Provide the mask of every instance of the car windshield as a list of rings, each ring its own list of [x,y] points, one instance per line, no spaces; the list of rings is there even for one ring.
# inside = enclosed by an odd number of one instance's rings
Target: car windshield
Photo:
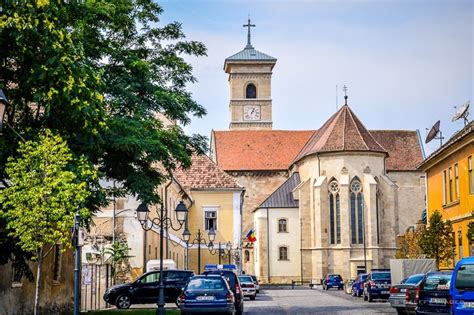
[[[422,278],[425,276],[423,275],[416,275],[409,277],[405,282],[405,284],[415,284],[422,280]]]
[[[423,286],[423,289],[427,291],[442,290],[449,290],[449,287],[451,279],[451,274],[432,274],[427,277]]]
[[[457,289],[463,289],[474,290],[474,264],[466,264],[461,266],[460,266],[457,273],[455,281],[455,285]]]
[[[212,271],[207,274],[215,274],[220,275],[225,278],[231,288],[235,288],[236,286],[236,275],[232,272],[224,272],[216,271]]]
[[[194,278],[196,279],[191,279],[188,284],[186,290],[189,291],[224,291],[225,287],[225,285],[222,279],[216,278]]]
[[[328,278],[331,280],[341,280],[341,276],[339,275],[328,275]]]
[[[376,272],[372,273],[372,279],[375,280],[390,280],[391,278],[390,273],[388,272],[379,272],[375,273]]]
[[[253,281],[252,277],[248,276],[239,276],[239,278],[240,282],[247,283],[253,283]]]

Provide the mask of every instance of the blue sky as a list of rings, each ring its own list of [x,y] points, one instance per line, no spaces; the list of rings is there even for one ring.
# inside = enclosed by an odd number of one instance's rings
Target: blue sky
[[[336,85],[339,85],[339,106],[343,103],[342,85],[348,85],[349,104],[368,129],[419,129],[423,138],[427,135],[425,130],[440,119],[443,135],[447,138],[464,125],[461,121],[450,122],[455,111],[454,106],[460,106],[468,100],[474,103],[473,59],[474,47],[474,0],[464,0],[336,1],[190,1],[165,0],[159,2],[165,10],[162,19],[163,23],[174,21],[181,22],[188,39],[202,41],[208,48],[208,57],[187,58],[194,68],[194,73],[199,82],[188,87],[195,99],[207,109],[208,113],[204,118],[195,120],[184,129],[189,133],[199,133],[209,136],[211,130],[227,130],[230,118],[228,107],[229,95],[227,76],[223,70],[224,59],[244,48],[246,41],[246,29],[242,27],[249,14],[256,27],[252,29],[252,43],[255,48],[278,59],[273,74],[272,89],[274,129],[317,129],[336,111]],[[427,154],[437,148],[440,143],[433,141],[425,147]]]

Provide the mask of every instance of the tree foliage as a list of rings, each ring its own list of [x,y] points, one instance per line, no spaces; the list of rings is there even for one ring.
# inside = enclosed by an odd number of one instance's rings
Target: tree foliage
[[[181,25],[176,22],[164,25],[159,21],[163,9],[152,0],[121,0],[47,1],[47,0],[4,1],[0,13],[0,86],[8,97],[10,105],[7,109],[3,135],[0,139],[0,182],[9,187],[11,178],[5,167],[8,159],[17,158],[20,139],[34,140],[40,131],[48,129],[66,141],[72,155],[68,169],[77,175],[81,173],[81,156],[86,164],[96,165],[100,176],[85,178],[90,193],[83,204],[93,212],[106,204],[107,191],[100,187],[99,179],[103,178],[120,182],[123,194],[134,195],[147,203],[156,203],[160,201],[156,187],[164,182],[169,172],[175,168],[190,166],[192,152],[203,153],[206,149],[206,138],[199,135],[186,136],[181,126],[190,123],[192,116],[202,117],[206,110],[194,101],[185,86],[195,82],[191,65],[184,60],[185,55],[202,56],[206,54],[206,47],[200,42],[186,41]],[[163,114],[176,124],[166,125],[158,118],[157,113]],[[6,213],[11,210],[7,204],[1,204],[0,209]],[[0,248],[9,251],[13,248]]]
[[[452,223],[448,220],[444,222],[442,216],[437,210],[429,217],[429,225],[421,235],[420,242],[419,241],[420,246],[427,258],[432,258],[436,259],[437,267],[441,265],[448,266],[450,263],[455,249]]]
[[[398,242],[397,251],[395,257],[398,259],[416,259],[423,258],[424,254],[420,246],[420,242],[421,236],[425,231],[425,227],[423,224],[419,224],[415,229],[411,229],[407,230],[404,234],[399,237]]]

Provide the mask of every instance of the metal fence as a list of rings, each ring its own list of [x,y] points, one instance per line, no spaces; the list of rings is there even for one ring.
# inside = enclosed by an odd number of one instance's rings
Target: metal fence
[[[107,288],[113,284],[112,273],[112,266],[109,264],[82,264],[81,291],[81,311],[98,310],[110,307],[110,305],[103,300],[103,296]]]

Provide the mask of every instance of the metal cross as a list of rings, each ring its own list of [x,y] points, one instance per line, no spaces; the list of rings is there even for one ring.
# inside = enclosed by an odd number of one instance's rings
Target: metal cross
[[[344,85],[343,88],[342,88],[345,94],[344,98],[345,100],[345,105],[347,105],[347,100],[348,98],[347,93],[348,89],[346,85]]]
[[[243,25],[243,27],[247,27],[248,29],[247,44],[246,48],[252,48],[251,41],[251,34],[250,29],[251,27],[255,27],[256,26],[255,24],[251,24],[251,21],[249,17],[248,22],[248,23]]]

